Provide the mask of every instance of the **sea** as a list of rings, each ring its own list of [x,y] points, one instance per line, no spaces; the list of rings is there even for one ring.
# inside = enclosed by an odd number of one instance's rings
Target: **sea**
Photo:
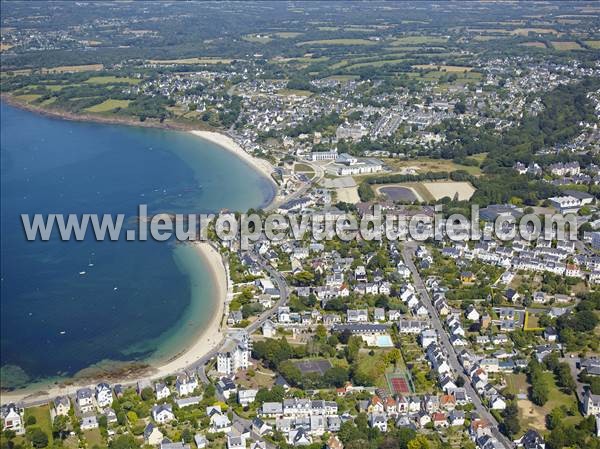
[[[150,213],[213,213],[224,209],[240,211],[263,206],[273,198],[274,190],[270,182],[239,158],[214,144],[185,132],[140,127],[69,121],[40,115],[1,103],[0,108],[1,225],[0,306],[0,363],[2,387],[10,389],[23,387],[39,382],[69,378],[87,369],[123,362],[165,360],[185,348],[211,318],[217,295],[206,262],[191,247],[171,241],[97,241],[90,231],[83,241],[61,241],[55,232],[49,241],[27,241],[20,214],[125,214],[125,228],[137,229],[138,205],[146,204]]]

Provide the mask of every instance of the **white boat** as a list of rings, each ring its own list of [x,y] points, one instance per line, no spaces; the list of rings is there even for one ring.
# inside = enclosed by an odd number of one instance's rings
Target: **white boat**
[[[80,271],[79,274],[81,275],[85,275],[86,273],[86,271]]]

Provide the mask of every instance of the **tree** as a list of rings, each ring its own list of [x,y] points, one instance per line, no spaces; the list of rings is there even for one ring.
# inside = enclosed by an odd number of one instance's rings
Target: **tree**
[[[69,421],[69,417],[62,415],[58,415],[54,417],[53,426],[53,433],[59,437],[60,439],[64,438],[66,433]]]
[[[551,430],[555,428],[560,425],[565,416],[564,410],[560,407],[555,407],[551,412],[551,413],[547,415],[546,420],[546,424],[547,428]]]
[[[507,406],[502,413],[504,419],[502,425],[502,429],[505,434],[511,438],[513,438],[519,433],[520,429],[520,425],[518,415],[518,408],[516,404],[512,401],[507,404]]]
[[[324,383],[328,386],[342,387],[349,377],[349,371],[341,367],[333,367],[324,372],[323,379]]]
[[[357,357],[360,349],[362,345],[362,339],[357,336],[351,336],[348,341],[346,349],[346,357],[349,362],[353,362]]]
[[[466,111],[466,107],[465,103],[461,102],[457,102],[454,107],[454,112],[458,114],[464,114]]]
[[[429,449],[430,445],[429,441],[425,436],[421,435],[417,435],[417,437],[413,439],[408,442],[407,449]]]
[[[154,397],[154,393],[152,388],[150,387],[145,387],[141,392],[141,397],[143,401],[149,401],[153,399]]]
[[[35,448],[45,448],[49,443],[48,437],[45,432],[38,428],[34,428],[27,432],[27,438],[32,444]]]
[[[295,385],[299,385],[302,381],[302,373],[298,367],[294,365],[294,363],[289,360],[285,360],[279,364],[278,370],[281,374],[290,384]]]
[[[138,449],[140,446],[132,435],[121,435],[116,438],[109,443],[109,449]]]

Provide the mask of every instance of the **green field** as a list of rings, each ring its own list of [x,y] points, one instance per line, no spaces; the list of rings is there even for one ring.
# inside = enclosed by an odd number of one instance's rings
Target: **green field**
[[[19,100],[24,102],[29,103],[41,97],[41,95],[39,94],[26,94],[22,95],[18,95],[14,97]]]
[[[406,36],[404,37],[395,38],[391,44],[392,46],[407,45],[412,45],[435,44],[446,43],[448,38],[436,36]]]
[[[117,100],[109,99],[101,103],[90,107],[84,110],[88,112],[97,113],[101,113],[111,111],[118,108],[126,108],[130,102],[129,100]]]
[[[280,89],[277,93],[278,95],[287,96],[299,96],[308,97],[312,95],[313,94],[311,91],[305,90],[287,89],[283,88],[285,89]]]
[[[588,40],[584,41],[584,43],[593,49],[600,49],[600,40]]]
[[[469,72],[473,69],[472,67],[464,66],[439,65],[434,64],[423,64],[419,65],[415,65],[411,67],[418,69],[428,69],[435,70],[443,72],[456,73],[460,73]]]
[[[391,59],[387,60],[381,60],[370,62],[359,63],[344,67],[344,70],[351,70],[364,67],[379,67],[383,66],[387,64],[398,64],[407,60],[405,59]]]
[[[34,425],[27,426],[28,429],[36,427],[42,430],[48,437],[50,445],[52,445],[53,438],[52,435],[52,426],[50,413],[50,409],[49,405],[42,405],[44,406],[25,408],[25,422],[27,422],[28,418],[32,416],[35,418],[36,422]]]
[[[299,36],[303,34],[304,33],[298,32],[278,32],[273,34],[276,36],[285,39],[294,38]]]
[[[375,45],[377,42],[365,39],[324,39],[322,40],[317,40],[301,42],[296,45],[301,46],[317,46],[321,45],[330,46],[342,46],[365,45]]]
[[[552,41],[551,43],[554,49],[561,51],[581,50],[583,49],[577,42],[573,41]]]
[[[133,84],[137,84],[141,81],[138,79],[127,77],[105,76],[96,76],[88,79],[84,82],[91,84],[113,84],[122,83]]]

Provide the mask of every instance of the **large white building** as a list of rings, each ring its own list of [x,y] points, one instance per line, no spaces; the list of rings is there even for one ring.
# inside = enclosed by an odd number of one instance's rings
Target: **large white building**
[[[338,140],[343,139],[349,139],[355,141],[357,141],[368,134],[368,130],[362,124],[352,125],[345,123],[337,127],[336,133],[336,137]]]
[[[98,407],[102,409],[110,406],[113,400],[112,391],[111,387],[106,383],[100,383],[96,386],[95,391],[96,399]]]
[[[217,372],[222,374],[229,375],[235,374],[240,369],[246,369],[249,367],[250,351],[251,351],[250,342],[248,336],[245,334],[234,340],[227,346],[225,350],[217,354]]]
[[[337,149],[333,149],[332,151],[315,151],[311,152],[308,158],[309,160],[314,161],[332,161],[337,159],[338,157]]]
[[[581,201],[577,198],[570,195],[564,195],[566,196],[550,197],[549,200],[553,207],[554,207],[562,213],[577,213],[577,212],[581,206]]]

